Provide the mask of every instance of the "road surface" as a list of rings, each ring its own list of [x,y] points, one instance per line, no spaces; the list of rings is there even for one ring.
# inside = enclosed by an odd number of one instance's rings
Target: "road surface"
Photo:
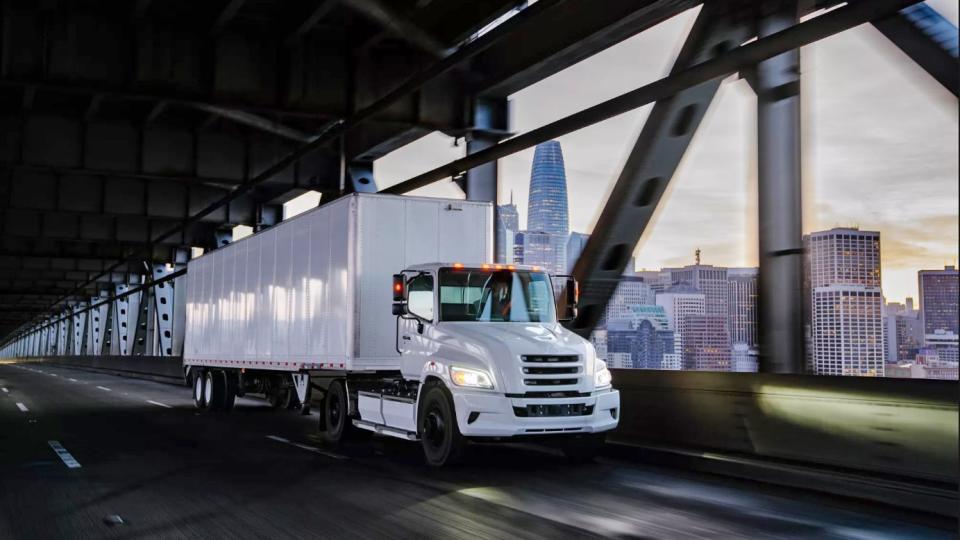
[[[950,538],[955,532],[893,518],[887,512],[773,488],[607,458],[586,466],[570,466],[557,452],[531,445],[478,445],[470,448],[465,465],[437,471],[424,466],[417,444],[377,437],[372,443],[327,449],[316,439],[316,416],[274,411],[258,399],[240,399],[229,416],[195,412],[188,388],[42,364],[0,364],[0,539],[65,538],[540,538],[607,537],[630,538]]]

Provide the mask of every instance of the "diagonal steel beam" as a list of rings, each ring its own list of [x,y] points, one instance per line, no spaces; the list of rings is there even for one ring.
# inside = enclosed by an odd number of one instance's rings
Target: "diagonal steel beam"
[[[580,283],[582,309],[570,326],[572,330],[587,338],[603,315],[607,303],[619,284],[621,275],[671,179],[675,173],[722,81],[721,76],[680,91],[669,98],[657,101],[636,141],[593,231],[572,272]],[[749,21],[721,19],[711,6],[707,5],[701,11],[674,64],[671,75],[739,47],[751,34]]]
[[[381,0],[339,0],[345,5],[383,26],[386,30],[415,47],[428,53],[437,58],[445,57],[451,52],[427,32],[401,14],[396,11],[385,2]]]
[[[872,0],[849,4],[799,24],[770,36],[742,46],[719,56],[541,127],[517,136],[484,150],[453,161],[384,189],[384,193],[402,194],[448,178],[457,177],[472,168],[532,147],[538,144],[573,132],[659,100],[665,99],[687,88],[752,67],[758,62],[796,48],[801,47],[889,14],[921,0]]]
[[[887,17],[873,21],[873,25],[888,39],[949,91],[957,97],[960,84],[960,69],[958,69],[958,29],[924,2],[909,7]]]

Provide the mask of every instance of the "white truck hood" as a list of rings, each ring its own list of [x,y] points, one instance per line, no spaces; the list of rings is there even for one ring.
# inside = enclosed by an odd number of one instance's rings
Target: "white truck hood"
[[[570,391],[591,392],[594,388],[595,351],[591,343],[556,323],[443,322],[436,326],[436,356],[452,365],[466,361],[465,367],[481,367],[490,371],[496,381],[498,393],[523,394],[527,392]],[[524,367],[542,369],[549,366],[548,369],[577,368],[576,373],[557,374],[556,379],[569,380],[575,379],[574,384],[549,385],[545,386],[527,384],[533,379],[552,379],[550,374],[532,375],[524,372]],[[524,356],[547,357],[576,356],[568,361],[532,364],[521,361]]]

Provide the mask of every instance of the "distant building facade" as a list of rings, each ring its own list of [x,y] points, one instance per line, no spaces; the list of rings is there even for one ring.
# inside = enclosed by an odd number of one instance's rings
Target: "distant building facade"
[[[682,337],[683,355],[683,369],[688,370],[729,371],[730,367],[731,354],[725,316],[715,315],[689,315],[684,317]]]
[[[566,273],[571,273],[576,262],[586,245],[589,235],[584,233],[574,232],[570,232],[566,247],[567,265]]]
[[[517,208],[513,202],[511,193],[511,200],[509,204],[498,206],[497,210],[496,235],[496,262],[504,264],[516,262],[513,254],[515,237],[516,233],[520,231],[519,222],[519,216]]]
[[[885,367],[882,310],[883,301],[880,289],[880,233],[852,228],[836,228],[811,234],[804,238],[809,255],[809,279],[811,299],[811,366],[815,373],[828,375],[883,376]]]
[[[960,334],[960,286],[958,286],[958,270],[953,266],[948,266],[941,270],[921,270],[918,274],[920,312],[925,334],[933,334],[938,330],[942,330],[956,334]]]
[[[731,344],[745,344],[749,348],[754,349],[758,348],[758,335],[757,331],[758,323],[757,300],[758,268],[731,268],[727,270],[728,282],[728,316]]]

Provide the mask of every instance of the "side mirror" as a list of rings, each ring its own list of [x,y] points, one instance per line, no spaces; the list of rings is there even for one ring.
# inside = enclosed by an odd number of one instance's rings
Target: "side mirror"
[[[392,314],[395,316],[404,316],[408,313],[406,304],[401,302],[396,302],[392,304]]]
[[[579,286],[577,281],[572,277],[568,277],[566,285],[566,303],[568,307],[576,308],[579,300]]]
[[[572,276],[557,276],[566,278],[562,306],[559,306],[558,318],[562,322],[570,321],[576,318],[578,314],[579,288],[578,283]]]

